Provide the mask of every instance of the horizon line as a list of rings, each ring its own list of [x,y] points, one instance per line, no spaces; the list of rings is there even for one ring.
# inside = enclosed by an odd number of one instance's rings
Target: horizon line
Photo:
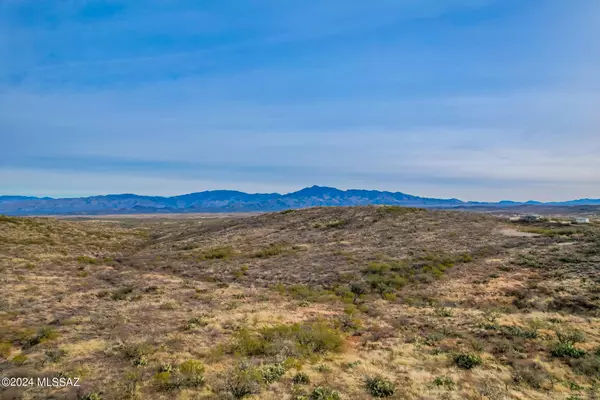
[[[284,196],[296,193],[306,189],[318,188],[323,189],[331,189],[343,192],[355,191],[376,192],[380,193],[401,194],[412,196],[424,199],[447,200],[453,200],[465,203],[475,203],[496,204],[505,202],[522,204],[531,203],[549,204],[554,203],[561,203],[585,200],[600,200],[600,198],[577,198],[566,200],[562,200],[540,201],[531,199],[523,201],[519,201],[506,199],[495,201],[463,200],[455,197],[449,198],[420,196],[400,191],[395,191],[372,189],[361,189],[355,188],[341,189],[331,186],[311,185],[287,193],[273,192],[246,192],[234,189],[216,189],[190,192],[177,194],[169,196],[161,195],[148,195],[133,193],[116,193],[100,194],[85,196],[62,197],[42,196],[35,196],[15,194],[0,194],[0,198],[5,197],[20,197],[33,199],[46,200],[83,199],[97,197],[122,196],[155,197],[166,199],[194,194],[216,192],[235,192],[250,195],[275,195]]]

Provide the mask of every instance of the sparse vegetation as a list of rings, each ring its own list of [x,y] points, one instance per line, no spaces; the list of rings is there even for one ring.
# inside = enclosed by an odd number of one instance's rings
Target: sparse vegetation
[[[101,395],[100,394],[96,392],[91,392],[93,393],[89,393],[81,397],[81,400],[101,400],[103,399]]]
[[[130,286],[126,287],[124,287],[116,290],[110,295],[111,299],[117,301],[126,300],[132,298],[129,296],[133,293],[134,289],[134,288]]]
[[[454,359],[455,364],[460,368],[465,369],[471,369],[480,365],[484,362],[479,355],[470,353],[460,353],[455,356]]]
[[[366,377],[365,385],[369,393],[374,397],[381,398],[390,397],[394,395],[396,391],[396,387],[394,383],[386,379],[381,376],[376,376],[372,377]]]
[[[520,327],[516,326],[503,326],[501,329],[507,336],[512,337],[518,337],[530,339],[534,339],[538,337],[538,331],[534,329],[524,329]]]
[[[385,206],[380,206],[377,210],[380,214],[384,215],[388,215],[392,216],[424,212],[425,209],[409,207],[396,206],[384,205]]]
[[[230,246],[225,246],[221,247],[217,247],[208,249],[202,252],[200,258],[204,260],[214,260],[227,259],[231,257],[235,254],[234,249]]]
[[[269,365],[263,366],[260,370],[262,378],[265,383],[270,384],[279,380],[282,378],[286,371],[285,367],[281,364],[273,364]]]
[[[287,247],[285,244],[281,243],[277,243],[275,244],[271,244],[268,246],[258,251],[253,254],[253,257],[260,258],[266,258],[279,255],[287,251]]]
[[[306,373],[300,372],[295,375],[294,376],[292,380],[294,384],[301,385],[305,385],[310,384],[310,378]]]
[[[122,345],[121,350],[123,355],[126,359],[130,360],[132,364],[138,366],[142,366],[147,364],[147,356],[153,351],[152,346],[146,343],[132,343]]]
[[[578,343],[584,341],[584,336],[580,331],[576,330],[562,330],[556,331],[558,342],[553,348],[551,352],[552,356],[562,358],[580,358],[587,354],[585,350],[574,347]]]
[[[50,363],[56,363],[60,361],[64,358],[66,357],[67,353],[64,349],[51,349],[53,350],[48,350],[45,352],[47,359]]]
[[[77,259],[78,262],[84,264],[98,264],[99,262],[100,261],[96,258],[87,256],[78,256]]]
[[[558,236],[563,235],[568,236],[576,234],[580,231],[574,228],[554,228],[536,227],[532,227],[524,226],[519,229],[524,232],[537,234],[547,236]]]
[[[0,357],[7,359],[10,355],[12,351],[12,345],[9,343],[4,342],[0,343]]]
[[[552,350],[551,352],[554,357],[567,358],[569,357],[574,358],[578,358],[582,357],[586,354],[585,350],[579,349],[575,347],[573,343],[558,343]]]
[[[4,376],[36,376],[41,371],[49,376],[80,377],[84,387],[76,394],[81,399],[258,398],[322,399],[383,398],[500,399],[504,398],[537,399],[593,398],[600,376],[599,290],[600,224],[564,227],[547,221],[509,224],[491,215],[387,207],[319,208],[271,213],[257,216],[140,218],[125,216],[109,220],[98,217],[76,220],[0,217],[0,363]],[[66,389],[0,388],[0,398],[66,398],[72,394]],[[507,229],[528,230],[536,235],[512,236],[501,233]]]
[[[525,363],[515,365],[512,376],[514,384],[521,385],[525,385],[537,390],[541,389],[546,381],[549,380],[549,376],[540,364],[533,362],[527,362]]]
[[[59,335],[55,328],[48,326],[44,326],[38,330],[36,334],[24,340],[24,346],[35,346],[42,343],[56,339]]]
[[[257,394],[261,392],[261,384],[263,380],[262,375],[258,369],[249,365],[239,365],[222,376],[220,384],[220,391],[229,395],[236,399],[240,399],[253,394]]]
[[[344,342],[340,333],[323,322],[315,322],[317,323],[303,324],[279,325],[263,328],[256,332],[243,329],[237,333],[235,342],[232,347],[232,352],[247,356],[272,356],[283,354],[304,357],[309,357],[314,354],[323,354],[327,352],[339,350]]]
[[[317,386],[311,393],[309,397],[310,400],[341,400],[340,393],[326,386]]]
[[[455,387],[455,383],[453,379],[449,377],[445,376],[437,376],[433,381],[433,385],[437,387],[441,387],[446,389],[449,390],[453,390]]]
[[[161,367],[161,371],[154,375],[154,382],[158,389],[162,391],[171,391],[184,388],[193,388],[203,385],[204,381],[204,374],[205,368],[201,361],[195,360],[187,360],[175,368],[171,364],[166,368]]]

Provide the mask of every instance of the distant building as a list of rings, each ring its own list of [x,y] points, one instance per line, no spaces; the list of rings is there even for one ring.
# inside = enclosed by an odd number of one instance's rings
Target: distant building
[[[572,222],[578,224],[585,224],[590,223],[590,222],[589,218],[581,217],[577,217],[573,219]]]

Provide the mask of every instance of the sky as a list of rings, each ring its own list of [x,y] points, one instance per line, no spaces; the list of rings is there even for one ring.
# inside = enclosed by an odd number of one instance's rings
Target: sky
[[[0,194],[72,197],[114,193],[171,195],[215,189],[286,193],[313,185],[397,191],[423,196],[485,201],[534,199],[545,201],[600,197],[600,45],[600,0],[284,0],[144,0],[110,1],[0,0]]]

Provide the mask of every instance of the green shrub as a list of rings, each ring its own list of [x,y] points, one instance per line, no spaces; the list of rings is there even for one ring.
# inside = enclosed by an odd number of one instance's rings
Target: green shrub
[[[479,355],[470,353],[460,353],[455,356],[454,359],[455,364],[460,368],[465,369],[471,369],[482,364],[483,360]]]
[[[48,361],[54,363],[58,362],[64,358],[67,354],[66,350],[60,349],[53,349],[51,350],[47,350],[45,353],[46,356]]]
[[[259,370],[254,367],[242,364],[224,374],[220,383],[220,390],[228,394],[237,399],[243,398],[247,396],[260,393],[263,380],[262,375]]]
[[[331,367],[325,364],[319,364],[316,368],[317,372],[324,373],[328,373],[332,371]]]
[[[148,360],[147,359],[144,355],[143,357],[137,358],[131,361],[134,366],[144,366],[148,364]]]
[[[98,264],[100,261],[97,259],[92,257],[84,256],[78,256],[77,259],[78,262],[84,264]]]
[[[159,307],[160,310],[165,310],[169,311],[172,310],[176,310],[179,306],[179,304],[177,302],[173,301],[167,301],[167,302],[160,304]]]
[[[340,393],[328,387],[322,386],[318,387],[314,388],[309,397],[310,400],[341,400]]]
[[[461,253],[463,254],[459,254],[456,258],[456,262],[461,263],[468,263],[473,261],[473,257],[470,254],[466,253]]]
[[[174,368],[172,364],[168,363],[164,364],[162,364],[159,368],[159,372],[167,372],[172,373],[174,370]]]
[[[57,331],[53,327],[45,326],[47,327],[43,327],[38,331],[37,338],[38,342],[41,343],[52,340],[56,339],[59,335]]]
[[[448,318],[453,316],[453,310],[442,306],[436,305],[434,308],[434,312],[436,316]]]
[[[309,357],[315,354],[323,354],[327,352],[339,350],[343,343],[343,339],[339,331],[322,322],[305,324],[278,325],[261,329],[257,332],[251,332],[246,329],[242,329],[237,333],[235,342],[232,350],[246,356],[273,356],[282,354]]]
[[[125,286],[127,287],[120,288],[114,291],[111,295],[111,299],[116,301],[125,300],[127,299],[129,294],[131,294],[134,290],[135,289],[131,286]]]
[[[181,376],[181,380],[183,385],[188,386],[198,386],[202,384],[204,380],[204,376],[203,376],[205,368],[202,362],[195,360],[188,360],[179,365],[178,371]]]
[[[235,253],[234,249],[230,246],[225,246],[223,247],[217,247],[206,250],[201,254],[200,258],[206,260],[227,259],[233,256]]]
[[[515,365],[514,370],[512,374],[512,378],[514,383],[519,384],[525,383],[532,388],[537,390],[541,389],[544,382],[548,379],[548,375],[540,365],[534,362],[531,362],[524,365]]]
[[[502,326],[501,329],[506,335],[520,337],[528,339],[534,339],[538,337],[538,332],[534,329],[524,329],[518,326]]]
[[[341,316],[338,320],[337,325],[342,331],[347,332],[354,332],[360,330],[362,327],[362,321],[358,318],[346,314]]]
[[[384,275],[390,272],[392,267],[388,264],[383,262],[372,262],[368,264],[367,268],[366,268],[361,271],[365,274],[369,274]]]
[[[19,354],[14,357],[13,357],[11,361],[15,364],[18,365],[22,365],[26,362],[28,358],[26,355],[23,354]]]
[[[263,380],[266,384],[270,384],[279,380],[282,378],[286,371],[285,367],[281,364],[275,364],[271,365],[268,365],[261,368],[260,371]]]
[[[438,387],[444,387],[449,390],[451,390],[455,387],[455,383],[452,378],[445,376],[438,376],[440,377],[436,377],[433,381],[433,385],[434,385]]]
[[[552,356],[560,358],[578,358],[582,357],[586,354],[585,350],[576,348],[573,343],[563,342],[558,342],[555,346],[551,351]]]
[[[585,350],[579,349],[575,347],[576,343],[584,341],[585,337],[580,331],[571,329],[556,330],[558,342],[551,351],[552,356],[560,358],[581,358],[586,354]]]
[[[11,343],[5,342],[0,342],[0,357],[7,359],[10,355],[12,350],[12,346]]]
[[[570,236],[578,233],[578,229],[568,228],[553,228],[555,229],[536,227],[522,227],[518,230],[525,232],[537,234],[545,236],[556,236],[563,235]]]
[[[349,316],[352,316],[356,314],[358,310],[355,304],[346,304],[344,308],[344,313]]]
[[[169,364],[160,367],[160,372],[154,375],[154,382],[159,390],[169,391],[186,387],[196,387],[202,385],[204,382],[204,372],[205,368],[201,361],[194,360],[189,360],[184,362],[176,368]]]
[[[443,333],[439,332],[432,332],[423,339],[424,343],[429,346],[436,346],[439,342],[443,340],[445,336]]]
[[[24,344],[27,346],[34,346],[46,342],[56,339],[59,335],[57,331],[52,327],[46,326],[39,329],[36,335],[27,339]]]
[[[351,292],[354,296],[353,303],[356,304],[359,298],[364,295],[368,292],[368,289],[363,284],[359,282],[355,282],[350,285],[350,290]]]
[[[387,292],[394,290],[399,290],[407,283],[407,279],[401,276],[395,272],[390,272],[384,275],[378,274],[369,274],[366,279],[371,288],[375,291],[382,295]]]
[[[560,343],[568,343],[573,344],[580,343],[585,341],[585,336],[581,331],[574,329],[564,329],[555,331],[557,338]]]
[[[234,271],[233,274],[235,279],[240,279],[247,275],[248,269],[249,271],[249,266],[247,265],[242,265],[239,270]]]
[[[350,222],[347,220],[330,220],[332,221],[327,221],[323,223],[319,223],[315,224],[315,228],[324,229],[328,229],[341,228],[348,224]]]
[[[287,293],[295,299],[299,300],[317,302],[321,302],[333,300],[335,298],[335,294],[332,292],[324,290],[318,287],[317,288],[308,286],[309,285],[296,284],[298,285],[293,285],[287,288]]]
[[[171,371],[161,371],[154,375],[153,380],[154,384],[157,388],[159,390],[167,391],[175,389],[175,385],[173,384],[172,373]]]
[[[382,398],[387,397],[394,395],[396,388],[395,384],[381,376],[377,376],[373,377],[367,377],[365,383],[366,388],[369,393],[374,397]]]
[[[142,366],[147,364],[147,356],[152,352],[152,348],[149,344],[143,343],[130,343],[132,344],[127,344],[122,347],[122,352],[123,356],[131,361],[133,365]]]
[[[390,302],[394,302],[397,300],[397,296],[395,293],[387,292],[385,293],[383,293],[382,298]]]
[[[81,400],[102,400],[102,396],[98,393],[97,392],[93,392],[87,394],[82,397],[81,396]]]
[[[172,371],[163,371],[155,374],[153,378],[154,384],[158,390],[167,392],[177,390],[184,388],[187,384],[185,380],[181,374],[176,370]],[[194,387],[199,385],[203,382],[196,384],[191,384],[188,386]]]
[[[311,383],[310,382],[310,378],[306,373],[300,372],[293,377],[292,382],[295,384],[302,384],[302,385]]]
[[[201,318],[203,317],[192,317],[185,324],[183,329],[187,331],[206,326],[208,323]]]
[[[232,348],[233,351],[242,355],[249,356],[260,356],[267,355],[270,351],[272,345],[259,334],[254,333],[246,329],[241,329],[236,333],[235,342]]]
[[[271,244],[268,246],[258,251],[253,254],[253,257],[258,258],[266,258],[284,253],[285,252],[287,247],[285,244],[281,243],[274,243],[276,244]]]

